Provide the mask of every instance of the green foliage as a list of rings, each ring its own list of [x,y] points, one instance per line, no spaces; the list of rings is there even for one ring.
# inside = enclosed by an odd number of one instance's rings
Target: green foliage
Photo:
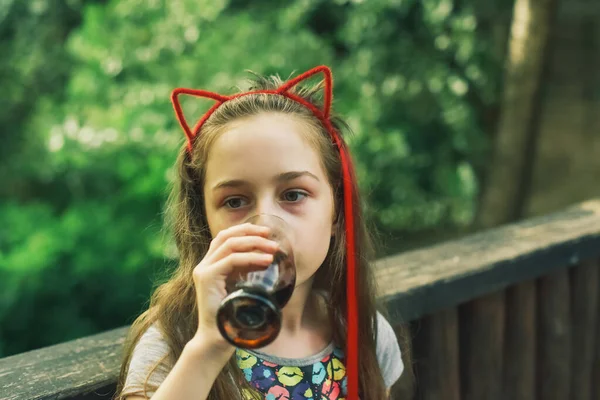
[[[0,294],[0,338],[11,347],[0,348],[0,356],[80,336],[128,323],[146,301],[155,276],[163,276],[170,248],[161,231],[161,214],[177,148],[183,143],[183,135],[175,119],[169,99],[170,91],[177,86],[207,88],[228,94],[235,85],[244,86],[247,70],[288,76],[320,64],[332,65],[336,81],[334,108],[348,119],[355,134],[348,139],[353,149],[360,181],[365,191],[368,215],[384,230],[418,231],[441,226],[465,226],[472,220],[480,170],[485,152],[482,115],[494,101],[498,79],[484,68],[489,59],[484,40],[476,35],[477,19],[468,1],[457,6],[450,0],[389,0],[353,1],[299,0],[292,2],[226,0],[112,0],[105,4],[36,0],[38,7],[69,9],[76,17],[58,13],[56,18],[39,21],[35,15],[19,16],[14,5],[8,13],[14,25],[39,23],[34,35],[12,44],[8,39],[21,37],[23,31],[6,28],[0,49],[10,57],[0,62],[0,71],[9,70],[7,104],[14,109],[0,115],[0,126],[18,146],[10,147],[17,156],[0,168],[11,172],[0,194]],[[207,106],[201,102],[187,101],[186,114],[195,120]],[[62,28],[63,39],[49,39],[45,31]],[[55,85],[33,93],[26,89],[47,81]],[[0,28],[5,28],[7,19],[0,8]],[[20,104],[28,112],[15,115]]]

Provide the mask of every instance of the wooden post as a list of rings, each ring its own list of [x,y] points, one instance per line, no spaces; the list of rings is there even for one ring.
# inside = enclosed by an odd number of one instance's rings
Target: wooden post
[[[593,400],[600,400],[600,316],[597,315],[595,344],[594,357],[592,376],[592,387],[591,391]],[[597,285],[597,289],[600,293],[600,273],[598,273]],[[600,259],[596,263],[599,269],[600,267]],[[598,301],[600,302],[600,294]],[[599,305],[599,310],[600,308],[600,304]]]
[[[571,383],[571,399],[576,400],[591,400],[592,378],[592,372],[594,360],[594,350],[597,335],[596,328],[598,317],[598,265],[595,260],[582,263],[571,271],[572,289],[572,309],[573,319]]]
[[[450,308],[420,319],[420,326],[415,329],[415,339],[414,343],[415,349],[415,363],[418,398],[422,400],[460,400],[459,353],[459,345],[458,316],[456,308]]]
[[[409,323],[399,325],[394,329],[402,352],[402,359],[404,366],[404,370],[400,378],[392,388],[391,393],[391,399],[408,400],[413,400],[415,393],[415,377],[413,367],[412,335]]]
[[[502,400],[502,379],[505,323],[505,305],[504,301],[505,293],[501,291],[475,300],[461,307],[461,323],[460,327],[461,335],[460,345],[461,349],[461,358],[464,362],[464,367],[462,371],[461,385],[464,392],[464,400]]]
[[[525,283],[513,286],[507,289],[506,304],[506,335],[504,369],[504,392],[503,399],[520,400],[535,400],[536,392],[535,388],[536,346],[536,288],[535,281],[530,281]]]
[[[571,328],[570,305],[570,291],[568,270],[564,269],[540,279],[538,287],[539,310],[538,319],[538,388],[539,398],[545,400],[570,400],[571,366]]]

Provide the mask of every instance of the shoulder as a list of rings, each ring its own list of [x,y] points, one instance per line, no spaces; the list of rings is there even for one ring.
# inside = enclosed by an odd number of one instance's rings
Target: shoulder
[[[404,369],[400,347],[395,333],[391,325],[381,313],[377,311],[377,328],[376,349],[377,357],[384,379],[385,383],[388,388],[392,386],[400,377]]]
[[[165,357],[169,352],[169,347],[157,323],[154,323],[143,333],[134,349],[132,357],[132,364],[135,359],[137,365],[152,361],[157,361]]]
[[[377,320],[376,354],[379,365],[384,378],[385,383],[388,388],[392,386],[400,377],[404,369],[400,347],[395,333],[391,325],[383,315],[378,311],[376,316]],[[326,299],[329,297],[327,291],[316,291]]]
[[[158,325],[154,322],[142,335],[133,350],[124,387],[121,393],[131,395],[144,392],[144,383],[148,378],[148,395],[153,393],[152,387],[158,387],[166,377],[172,367],[169,361],[170,350]]]

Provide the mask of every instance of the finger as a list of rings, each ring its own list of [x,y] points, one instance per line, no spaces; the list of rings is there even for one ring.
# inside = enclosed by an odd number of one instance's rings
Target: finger
[[[266,268],[273,262],[273,255],[266,253],[232,253],[214,264],[212,266],[214,273],[215,273],[227,276],[235,272],[242,273],[267,269]]]
[[[278,242],[276,242],[260,236],[241,236],[237,237],[229,237],[219,248],[215,249],[213,253],[210,257],[210,262],[216,262],[225,257],[233,253],[244,253],[257,251],[274,254],[279,248]]]
[[[209,247],[209,252],[212,248],[212,251],[216,250],[219,247],[228,239],[232,237],[252,235],[267,237],[270,232],[270,228],[263,226],[248,223],[233,226],[220,231],[213,239]]]

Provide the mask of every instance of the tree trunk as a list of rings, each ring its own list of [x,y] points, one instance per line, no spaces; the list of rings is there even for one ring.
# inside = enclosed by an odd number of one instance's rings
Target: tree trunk
[[[478,227],[487,228],[518,219],[522,216],[524,200],[531,177],[536,136],[538,132],[537,122],[540,100],[540,90],[552,23],[556,8],[556,0],[515,0],[511,29],[506,58],[503,96],[501,102],[501,112],[494,141],[493,155],[480,199],[477,222]]]

